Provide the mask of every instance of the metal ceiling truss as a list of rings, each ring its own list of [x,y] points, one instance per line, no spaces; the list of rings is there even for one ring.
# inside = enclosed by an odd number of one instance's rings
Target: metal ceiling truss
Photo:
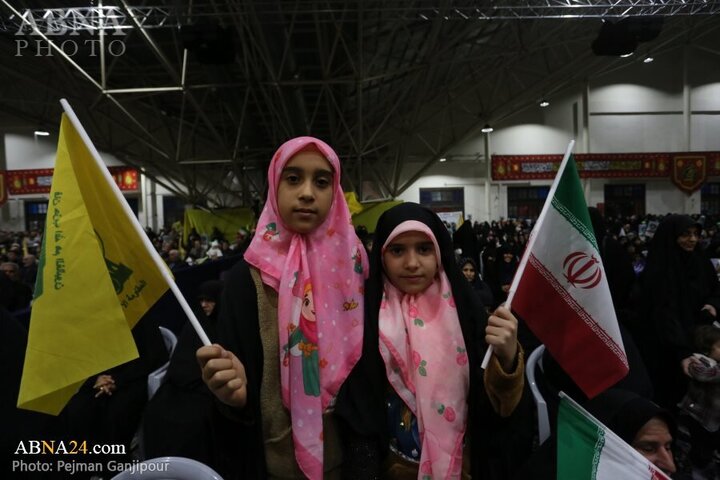
[[[444,2],[439,0],[417,0],[413,2],[380,2],[371,9],[382,14],[385,20],[415,20],[432,21],[438,18],[444,21],[505,20],[549,18],[602,18],[644,16],[712,15],[720,12],[720,3],[710,0],[564,0],[526,1],[510,0],[487,2],[472,0]],[[69,7],[64,6],[24,9],[21,15],[12,15],[0,20],[0,30],[16,30],[19,23],[30,18],[41,28],[54,28],[61,23],[74,30],[111,28],[117,31],[134,28],[127,24],[128,12],[123,6],[99,6],[87,7]],[[191,9],[177,6],[132,6],[130,12],[144,29],[165,28],[177,28],[192,20],[204,20],[243,14],[242,10],[237,10],[237,2],[194,1]],[[262,0],[254,2],[254,13],[258,15],[276,14],[278,7],[284,11],[301,10],[316,17],[311,23],[324,22],[336,23],[334,16],[340,13],[353,15],[369,10],[360,2],[353,2],[349,5],[345,0],[328,0],[321,2],[310,0]],[[280,17],[270,21],[285,23]]]
[[[66,8],[60,0],[25,2],[0,1],[0,78],[19,79],[36,87],[32,92],[18,83],[4,86],[0,103],[7,116],[45,126],[57,125],[59,96],[68,97],[99,147],[137,166],[189,201],[210,206],[249,205],[263,193],[267,163],[276,147],[289,137],[310,134],[325,139],[342,157],[345,186],[361,194],[364,183],[371,182],[380,196],[396,197],[437,160],[488,122],[500,122],[544,97],[585,81],[595,75],[630,64],[631,60],[592,56],[589,46],[603,19],[650,15],[667,17],[662,35],[653,45],[654,52],[692,41],[697,32],[717,29],[720,1],[685,0],[623,1],[435,1],[243,0],[153,1],[154,5],[133,5],[123,0],[116,6]],[[68,45],[90,41],[97,51],[68,51]],[[207,55],[227,52],[231,61],[215,61]],[[201,46],[193,44],[188,25],[197,29]],[[212,43],[218,35],[231,35],[225,44]],[[711,42],[698,42],[698,48],[716,50]]]

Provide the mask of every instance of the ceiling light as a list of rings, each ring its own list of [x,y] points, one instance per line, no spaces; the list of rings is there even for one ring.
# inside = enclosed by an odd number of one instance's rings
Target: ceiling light
[[[481,130],[482,133],[489,133],[493,131],[494,130],[489,124],[485,124],[485,125]]]
[[[547,100],[543,99],[542,99],[539,104],[540,107],[544,108],[550,105],[550,104]]]
[[[635,53],[634,52],[630,52],[625,54],[620,55],[621,58],[626,58],[631,56]]]
[[[441,158],[439,158],[439,162],[441,162],[442,163],[447,161],[447,158],[443,157]]]
[[[648,55],[643,61],[643,63],[650,63],[654,61],[654,58],[652,56]]]
[[[48,136],[50,135],[49,132],[45,131],[34,131],[34,135],[37,136]]]

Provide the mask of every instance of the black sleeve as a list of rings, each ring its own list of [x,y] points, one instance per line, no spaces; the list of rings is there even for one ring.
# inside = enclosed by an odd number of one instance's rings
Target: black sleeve
[[[377,288],[366,281],[365,308],[365,316],[362,355],[344,382],[338,394],[335,409],[335,414],[339,421],[345,457],[342,474],[344,478],[352,480],[365,480],[379,478],[382,460],[386,456],[389,443],[387,429],[385,400],[387,383],[384,363],[379,350],[379,335],[377,317],[367,313],[378,311],[381,293]]]
[[[485,332],[488,321],[488,316],[477,296],[472,296],[463,309],[470,309],[470,316],[462,311],[457,312],[466,320],[462,322],[470,363],[470,372],[471,378],[469,400],[468,434],[471,448],[471,466],[472,478],[495,480],[510,478],[519,465],[529,456],[532,450],[533,434],[533,405],[531,396],[528,388],[524,388],[520,402],[510,416],[502,417],[495,411],[485,390],[484,383],[484,370],[480,367],[486,351]],[[456,302],[460,306],[465,302]]]
[[[603,265],[606,272],[607,279],[611,294],[616,310],[629,307],[631,298],[629,298],[636,280],[634,271],[632,265],[632,259],[620,243],[610,237],[605,237]]]
[[[656,322],[656,333],[660,341],[660,345],[671,347],[672,352],[667,352],[673,355],[678,362],[693,354],[692,342],[685,326],[683,307],[677,299],[677,295],[670,295],[664,299],[660,299],[658,303],[653,310],[653,314]]]
[[[180,388],[211,394],[202,380],[201,370],[199,368],[195,353],[203,344],[192,325],[187,320],[180,334],[168,368],[166,381]],[[203,326],[211,341],[216,341],[216,336],[215,331],[211,332],[206,322]]]
[[[168,352],[163,340],[159,327],[158,322],[150,316],[146,316],[133,328],[132,333],[139,354],[139,358],[113,368],[108,373],[114,378],[117,388],[122,388],[137,381],[145,382],[148,375],[153,371],[164,364],[168,359]]]
[[[221,411],[229,417],[246,422],[251,422],[259,416],[260,406],[259,397],[262,374],[263,358],[258,317],[257,292],[250,273],[250,268],[244,260],[237,263],[229,272],[223,292],[220,312],[217,328],[217,343],[234,353],[244,366],[247,378],[247,405],[241,410],[232,408],[221,404]]]
[[[242,259],[230,271],[227,277],[221,300],[220,311],[217,326],[217,343],[234,353],[243,364],[247,378],[247,405],[241,409],[231,407],[216,400],[219,422],[230,421],[230,425],[222,425],[223,431],[233,431],[232,438],[228,435],[226,444],[221,446],[223,458],[230,459],[232,469],[237,475],[233,478],[252,479],[263,479],[267,477],[261,422],[260,391],[263,367],[262,345],[260,337],[257,292],[247,263]]]

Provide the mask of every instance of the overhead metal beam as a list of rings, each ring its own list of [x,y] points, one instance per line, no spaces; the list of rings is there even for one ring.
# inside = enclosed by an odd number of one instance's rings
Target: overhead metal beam
[[[446,10],[442,7],[448,5],[439,0],[419,0],[411,3],[386,1],[373,6],[373,10],[382,14],[387,21],[405,21],[428,22],[439,20],[446,22],[468,22],[510,20],[595,18],[614,18],[632,16],[682,16],[712,15],[720,13],[720,6],[717,1],[707,0],[531,0],[527,1],[511,0],[488,2],[462,2],[451,2]],[[44,26],[57,19],[45,16],[49,10],[56,12],[63,22],[75,29],[100,29],[99,12],[101,7],[105,17],[112,19],[112,29],[126,30],[132,28],[124,23],[128,13],[116,6],[93,7],[73,7],[48,9],[36,8],[26,10],[26,15],[32,15],[36,22]],[[178,20],[187,16],[181,7],[153,6],[132,6],[132,15],[144,29],[165,28],[177,28],[182,25]],[[303,20],[303,24],[335,23],[333,17],[344,12],[355,14],[364,8],[360,3],[349,4],[344,0],[326,0],[320,3],[302,3],[303,13],[316,16],[316,21]],[[193,1],[192,17],[199,19],[210,19],[225,18],[232,15],[249,15],[249,13],[236,10],[231,2],[225,3],[212,1]],[[284,23],[283,19],[272,15],[280,8],[286,11],[298,8],[298,0],[283,0],[275,2],[259,2],[254,11],[256,15],[270,15],[266,22],[276,24]],[[0,20],[0,31],[16,31],[22,15]]]
[[[129,17],[136,29],[169,74],[174,82],[175,82],[182,88],[183,81],[181,76],[176,72],[174,67],[156,43],[144,28],[128,5],[126,0],[120,0],[123,10]],[[219,133],[202,108],[192,94],[188,94],[188,100],[195,109],[198,115],[203,121],[206,127],[221,145],[227,148],[225,140]]]

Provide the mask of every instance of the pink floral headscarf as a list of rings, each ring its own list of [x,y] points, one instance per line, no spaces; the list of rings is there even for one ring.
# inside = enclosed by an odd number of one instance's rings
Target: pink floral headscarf
[[[323,475],[323,433],[322,414],[334,401],[340,387],[361,355],[363,332],[363,284],[368,271],[366,254],[353,228],[349,211],[340,183],[340,163],[337,155],[326,143],[311,137],[299,137],[282,144],[273,157],[268,173],[269,191],[267,201],[259,219],[255,236],[245,254],[245,260],[260,270],[263,282],[278,291],[279,354],[281,361],[281,388],[284,405],[290,410],[296,459],[303,473],[310,479],[321,479]],[[277,202],[277,190],[283,168],[294,155],[313,145],[328,160],[333,170],[333,202],[327,217],[321,225],[308,234],[300,234],[288,229],[280,217]]]
[[[468,357],[450,284],[442,266],[439,246],[430,228],[422,222],[411,220],[400,223],[392,232],[382,247],[383,252],[395,237],[405,232],[418,231],[426,234],[433,242],[438,262],[438,272],[434,282],[425,291],[415,295],[406,294],[398,289],[383,274],[384,290],[379,313],[380,351],[384,360],[388,381],[417,418],[422,446],[418,479],[459,479],[461,474],[463,443],[467,421],[469,381]]]

